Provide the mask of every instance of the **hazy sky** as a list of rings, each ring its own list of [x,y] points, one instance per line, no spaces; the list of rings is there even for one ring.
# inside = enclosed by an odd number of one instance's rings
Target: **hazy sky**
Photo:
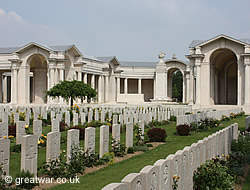
[[[188,47],[192,40],[196,39],[201,40],[205,40],[223,33],[235,38],[250,38],[250,0],[0,0],[0,47],[13,46],[22,46],[32,41],[47,45],[54,45],[75,44],[83,54],[98,56],[108,56],[113,55],[117,56],[119,60],[134,61],[158,61],[157,56],[159,52],[166,52],[166,58],[171,58],[174,52],[179,59],[186,60],[185,56],[188,52]]]

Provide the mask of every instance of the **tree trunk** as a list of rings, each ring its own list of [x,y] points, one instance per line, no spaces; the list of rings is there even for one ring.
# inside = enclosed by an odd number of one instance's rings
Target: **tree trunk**
[[[70,105],[72,108],[73,104],[73,98],[71,98]]]

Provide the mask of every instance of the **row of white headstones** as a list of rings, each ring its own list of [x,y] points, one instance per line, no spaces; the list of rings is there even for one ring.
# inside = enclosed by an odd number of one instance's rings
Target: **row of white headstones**
[[[195,121],[199,121],[199,120],[207,118],[211,118],[215,119],[220,120],[222,119],[223,115],[229,116],[231,112],[232,113],[237,114],[241,112],[242,110],[239,108],[235,109],[232,109],[222,110],[206,112],[193,114],[187,115],[183,115],[177,116],[176,124],[177,126],[181,124],[189,124]]]
[[[166,157],[166,159],[161,159],[157,161],[152,165],[145,166],[139,173],[131,173],[124,177],[121,181],[121,183],[112,183],[105,186],[102,190],[112,190],[143,189],[149,189],[162,190],[160,189],[172,190],[173,180],[173,176],[177,176],[180,177],[178,181],[178,189],[187,190],[193,190],[193,174],[196,169],[203,163],[207,160],[212,158],[218,155],[224,154],[226,156],[230,153],[231,147],[231,143],[233,139],[237,139],[238,135],[238,125],[239,124],[235,123],[203,139],[198,141],[198,142],[186,147],[182,150],[177,151],[175,154],[171,154]]]
[[[34,119],[33,124],[33,131],[34,135],[26,135],[25,128],[27,121],[18,121],[20,117],[16,116],[16,143],[21,145],[21,169],[27,170],[37,175],[37,140],[41,137],[42,131],[42,121]],[[133,124],[138,122],[143,134],[144,132],[144,123],[151,121],[154,117],[161,121],[169,117],[169,112],[162,110],[158,110],[158,112],[150,112],[142,113],[138,112],[135,114],[119,114],[119,121],[122,123],[117,125],[118,115],[113,115],[112,135],[116,143],[120,141],[120,127],[124,122],[126,125],[126,147],[133,147]],[[52,119],[52,127],[51,132],[47,134],[47,140],[46,161],[52,160],[58,158],[60,154],[60,139],[61,141],[59,122],[62,117],[62,113],[56,114],[56,119]],[[3,167],[7,174],[9,174],[9,165],[10,143],[9,139],[0,138],[0,147],[0,160],[3,164]],[[85,137],[84,150],[90,154],[95,153],[95,128],[90,127],[85,129]],[[100,131],[100,156],[109,151],[109,126],[101,126]],[[73,145],[79,144],[79,130],[72,129],[68,131],[67,148],[67,158],[69,162],[71,155],[71,150]],[[0,125],[0,135],[1,137],[5,136],[8,137],[8,124],[5,120],[9,117],[7,113],[2,113],[2,117],[3,121]],[[76,119],[77,117],[77,113],[74,113]]]
[[[34,129],[39,128],[39,130],[34,130],[34,135],[25,135],[25,121],[17,121],[17,130],[16,143],[21,145],[21,170],[28,171],[32,172],[36,177],[37,173],[38,144],[38,140],[41,136],[42,122],[41,120],[34,120],[33,125]],[[52,132],[47,133],[46,152],[46,161],[48,162],[57,159],[60,155],[60,148],[61,134],[58,127],[58,131],[53,131],[54,129],[52,127]],[[0,138],[0,163],[2,163],[2,166],[7,175],[9,175],[10,143],[10,139],[4,138]],[[89,127],[85,129],[84,150],[86,152],[90,155],[95,153],[95,127]],[[67,162],[70,162],[72,150],[72,147],[79,146],[79,135],[80,131],[77,129],[71,129],[67,131]],[[105,125],[100,127],[100,142],[99,153],[100,157],[109,152],[109,126]],[[133,125],[130,121],[126,125],[126,147],[133,147]],[[117,144],[120,140],[120,131],[121,127],[120,124],[112,124],[112,137],[115,141],[113,143]],[[139,120],[139,126],[144,134],[144,122]],[[19,132],[21,128],[23,131]],[[40,131],[39,134],[35,132]]]

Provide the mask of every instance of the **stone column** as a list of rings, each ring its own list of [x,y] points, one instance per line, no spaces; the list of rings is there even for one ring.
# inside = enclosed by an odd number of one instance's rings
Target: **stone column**
[[[98,80],[98,103],[103,103],[104,92],[103,83],[103,76],[101,75],[99,75]]]
[[[201,101],[201,84],[200,86],[201,82],[201,60],[200,58],[196,58],[195,62],[196,70],[196,99],[195,103],[196,105],[200,105]]]
[[[3,90],[4,88],[3,93],[3,103],[7,103],[7,75],[4,75],[4,86]]]
[[[64,69],[60,69],[60,81],[64,81]],[[62,103],[63,103],[63,99],[64,98],[60,97],[59,102]]]
[[[118,100],[118,96],[120,95],[120,77],[117,77],[117,99],[115,100]]]
[[[109,76],[105,76],[105,103],[109,102]]]
[[[91,79],[91,86],[94,90],[95,88],[95,76],[96,75],[92,74]]]
[[[126,77],[124,80],[124,94],[127,94],[128,92],[128,79]]]
[[[92,74],[91,79],[91,86],[94,90],[95,88],[95,76],[96,75]],[[91,98],[91,102],[94,102],[93,98]]]
[[[185,74],[183,74],[183,101],[181,102],[186,103],[186,85]]]
[[[153,90],[154,88],[153,94],[154,92],[153,99],[157,98],[156,97],[156,77],[154,77],[154,81]]]
[[[82,81],[82,72],[80,70],[78,73],[78,81]]]
[[[138,94],[141,94],[141,78],[139,78],[138,81]]]
[[[109,80],[110,84],[110,89],[109,87],[110,91],[109,98],[110,102],[115,103],[116,92],[116,88],[114,87],[116,87],[114,74],[112,69],[112,73],[110,77],[110,82]]]
[[[84,73],[83,81],[86,85],[87,83],[87,78],[88,74],[86,73]],[[84,99],[83,103],[87,103],[87,97],[85,97],[85,101]]]
[[[85,73],[84,76],[83,81],[86,85],[87,83],[87,75],[89,74]]]
[[[169,83],[168,85],[168,70],[166,70],[165,74],[166,72],[166,76],[165,85],[166,85],[165,90],[165,94],[168,100],[169,97],[168,94],[169,89],[168,88]]]
[[[55,70],[56,69],[52,68],[50,70],[50,87],[52,88],[55,84]]]
[[[245,105],[250,106],[250,95],[249,91],[250,87],[250,56],[244,58],[245,72]]]
[[[242,94],[243,89],[242,88],[242,67],[241,62],[238,62],[237,66],[238,65],[237,77],[238,75],[238,96],[237,96],[238,98],[237,105],[241,106],[242,104],[242,96],[243,92]]]
[[[13,70],[12,68],[11,77],[11,103],[12,103],[16,104],[17,102],[18,86],[17,84],[18,82],[17,70],[15,67]]]
[[[213,106],[215,103],[215,66],[212,62],[210,68],[211,83],[210,87],[211,97],[210,102]]]
[[[190,100],[189,98],[189,104],[192,105],[193,105],[194,101],[194,74],[193,69],[194,69],[192,65],[190,68],[190,87],[189,94],[190,98],[189,96]]]
[[[55,85],[59,83],[59,73],[57,72],[59,72],[57,68],[56,67],[54,71],[55,73],[54,72],[55,78],[55,82],[54,80]]]
[[[2,79],[2,73],[0,73],[0,102],[3,102],[3,89],[2,91],[3,87],[2,81],[3,77]]]
[[[64,69],[60,69],[60,81],[64,81]]]
[[[188,73],[186,76],[186,90],[187,88],[186,93],[186,102],[189,103],[190,101],[190,76]]]
[[[49,89],[53,87],[55,84],[55,69],[56,63],[54,59],[50,59],[48,60],[49,66],[48,65],[49,75]],[[48,99],[50,103],[54,103],[55,102],[50,96]]]

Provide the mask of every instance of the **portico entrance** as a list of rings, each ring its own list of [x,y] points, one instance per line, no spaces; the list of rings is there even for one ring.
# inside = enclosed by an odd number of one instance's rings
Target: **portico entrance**
[[[210,59],[211,81],[210,85],[211,91],[211,95],[212,99],[214,102],[214,104],[221,105],[221,104],[226,105],[237,105],[238,93],[238,81],[237,83],[238,71],[237,58],[235,54],[235,53],[228,49],[219,49],[215,51],[211,55]]]

